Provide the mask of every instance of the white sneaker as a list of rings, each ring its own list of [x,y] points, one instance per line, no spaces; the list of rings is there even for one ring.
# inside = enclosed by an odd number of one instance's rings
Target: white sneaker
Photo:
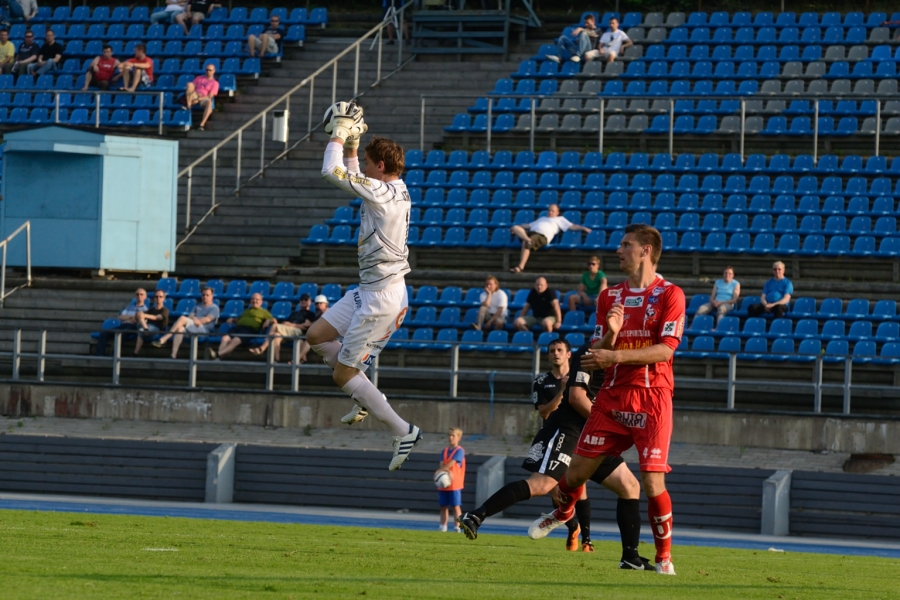
[[[575,63],[579,63],[581,60],[582,59],[578,56],[577,55],[570,57],[570,61]]]
[[[558,519],[556,515],[558,511],[554,511],[548,514],[543,514],[529,526],[528,533],[528,537],[532,539],[541,539],[547,536],[552,531],[566,522]]]
[[[676,575],[673,564],[670,560],[665,560],[656,563],[656,573],[662,575]]]
[[[410,424],[410,430],[407,435],[400,437],[394,437],[393,442],[394,454],[389,466],[389,471],[393,471],[399,469],[404,462],[415,445],[423,439],[420,428]]]
[[[559,57],[555,55],[546,55],[545,58],[554,62],[559,63],[561,62]]]
[[[443,532],[447,532],[447,529],[448,531],[447,525],[439,525],[438,530],[438,531]]]
[[[355,403],[353,409],[346,415],[341,418],[341,422],[348,425],[363,421],[368,415],[368,410]]]
[[[454,533],[462,533],[462,529],[461,528],[457,526],[454,531],[456,532]]]

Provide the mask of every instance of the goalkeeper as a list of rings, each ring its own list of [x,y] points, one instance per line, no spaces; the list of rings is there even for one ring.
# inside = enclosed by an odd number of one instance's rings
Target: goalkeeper
[[[362,199],[358,244],[360,286],[350,291],[307,330],[307,342],[334,369],[333,379],[355,402],[354,409],[341,420],[350,425],[366,418],[370,413],[392,431],[394,452],[389,471],[399,468],[422,436],[419,428],[403,420],[392,408],[385,397],[371,382],[364,373],[403,321],[409,307],[404,275],[410,271],[407,242],[411,201],[407,189],[400,176],[404,168],[404,151],[397,143],[385,138],[374,137],[365,148],[365,166],[362,172],[357,154],[361,137],[367,130],[361,107],[354,103],[340,102],[327,109],[324,130],[332,136],[325,150],[322,172],[323,177],[338,187]]]

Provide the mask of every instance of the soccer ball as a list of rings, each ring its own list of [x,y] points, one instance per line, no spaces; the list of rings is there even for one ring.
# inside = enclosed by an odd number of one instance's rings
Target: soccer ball
[[[337,102],[329,107],[324,114],[323,119],[324,131],[329,134],[333,132],[333,119],[336,114],[343,117],[352,119],[356,125],[363,120],[363,109],[354,102],[345,102]]]
[[[434,483],[438,489],[446,489],[452,485],[452,478],[449,472],[445,470],[440,470],[435,473],[434,478]]]

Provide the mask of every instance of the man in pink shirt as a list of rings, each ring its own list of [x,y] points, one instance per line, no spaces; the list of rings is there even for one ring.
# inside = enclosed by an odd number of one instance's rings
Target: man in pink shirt
[[[199,128],[201,131],[205,129],[205,125],[213,110],[215,96],[219,93],[219,84],[214,77],[215,73],[215,67],[211,64],[207,64],[205,70],[205,75],[199,75],[193,81],[188,83],[186,87],[186,105],[189,111],[194,105],[198,105],[204,108],[204,113]]]

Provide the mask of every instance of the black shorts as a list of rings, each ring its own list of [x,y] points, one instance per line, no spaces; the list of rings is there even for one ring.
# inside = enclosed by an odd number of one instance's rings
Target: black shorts
[[[569,428],[545,427],[537,433],[527,456],[521,466],[529,472],[544,474],[558,480],[565,474],[581,432]]]
[[[528,455],[522,464],[522,468],[530,472],[544,474],[558,481],[564,476],[582,431],[569,428],[543,427],[534,438]],[[598,483],[607,477],[620,465],[624,463],[623,458],[616,456],[607,456],[590,479]]]
[[[234,326],[228,331],[226,335],[233,337],[240,334],[257,334],[260,332],[252,327],[246,326]]]

